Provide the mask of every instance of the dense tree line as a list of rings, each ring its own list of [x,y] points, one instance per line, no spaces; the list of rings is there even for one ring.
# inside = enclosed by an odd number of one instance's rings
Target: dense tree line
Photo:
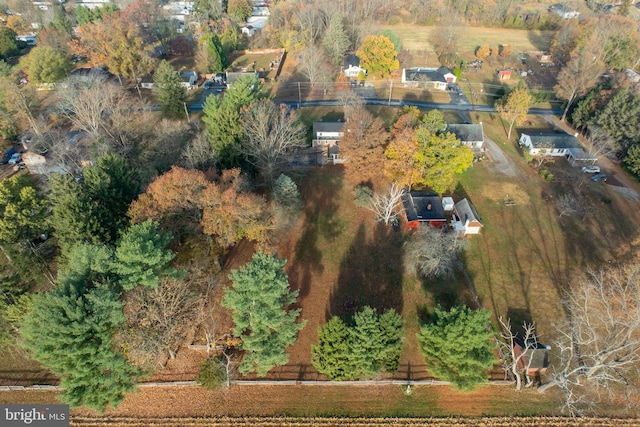
[[[318,343],[312,347],[312,363],[318,371],[333,380],[353,380],[365,377],[374,377],[382,371],[393,373],[398,369],[404,331],[403,318],[393,309],[384,311],[380,316],[373,308],[367,306],[355,314],[347,322],[336,316],[330,319],[325,326],[318,329]]]
[[[599,155],[615,155],[622,159],[626,168],[636,176],[640,176],[640,129],[640,97],[635,89],[624,84],[620,85],[599,85],[589,92],[576,106],[571,115],[571,119],[574,126],[588,134]]]

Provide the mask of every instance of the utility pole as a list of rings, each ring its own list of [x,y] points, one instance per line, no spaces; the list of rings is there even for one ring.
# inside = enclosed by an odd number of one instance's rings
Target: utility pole
[[[300,108],[301,100],[301,94],[300,83],[298,80],[298,93],[299,97],[298,102],[298,108]]]
[[[389,97],[388,102],[389,107],[390,105],[391,99],[393,86],[393,82],[391,80],[390,84]]]

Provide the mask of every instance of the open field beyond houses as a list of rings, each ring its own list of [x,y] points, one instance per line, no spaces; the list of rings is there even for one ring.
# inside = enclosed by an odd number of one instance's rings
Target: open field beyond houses
[[[478,46],[485,45],[496,47],[507,44],[511,45],[514,52],[525,51],[547,51],[554,31],[527,30],[475,27],[463,27],[458,34],[459,38],[457,42],[460,54],[473,53]],[[432,33],[438,27],[430,26],[421,26],[413,24],[385,25],[385,27],[394,31],[402,41],[402,48],[412,52],[433,51],[433,47],[430,42]]]

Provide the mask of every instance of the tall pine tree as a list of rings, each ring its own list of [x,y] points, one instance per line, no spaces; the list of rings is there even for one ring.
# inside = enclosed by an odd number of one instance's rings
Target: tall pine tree
[[[261,86],[258,80],[250,76],[245,76],[237,80],[228,90],[222,100],[216,96],[207,96],[203,109],[203,121],[206,127],[207,135],[217,157],[221,169],[228,169],[241,166],[247,167],[240,150],[240,145],[245,136],[240,113],[242,109],[247,107],[256,99],[261,97]]]
[[[429,372],[438,378],[450,382],[454,388],[463,391],[471,391],[488,380],[487,371],[491,369],[496,361],[494,354],[494,346],[491,342],[491,333],[487,328],[489,321],[489,312],[485,310],[472,310],[465,306],[457,306],[448,311],[439,306],[435,310],[431,323],[422,326],[417,336],[421,351],[425,357]]]
[[[234,323],[234,334],[243,339],[242,348],[247,351],[238,370],[244,375],[255,371],[258,376],[265,376],[271,368],[286,364],[289,358],[286,348],[295,342],[298,331],[305,326],[306,321],[295,323],[301,309],[291,310],[287,307],[294,303],[298,295],[298,291],[291,292],[284,268],[286,261],[273,256],[258,252],[253,257],[252,261],[239,270],[234,270],[229,276],[234,286],[226,289],[222,304],[231,310]]]
[[[186,88],[182,84],[180,75],[176,72],[171,64],[165,60],[162,60],[159,65],[154,75],[154,90],[157,101],[161,108],[161,112],[163,116],[171,118],[183,118],[185,115],[185,104],[187,96]]]
[[[59,277],[59,285],[51,291],[34,295],[31,309],[22,322],[20,330],[23,339],[22,345],[31,351],[34,357],[53,373],[61,377],[60,385],[64,390],[60,398],[73,407],[84,406],[102,412],[110,405],[116,407],[124,398],[124,394],[133,390],[138,372],[128,364],[124,355],[114,348],[112,338],[116,328],[125,321],[116,286],[111,281],[111,275],[108,268],[110,252],[107,248],[88,245],[77,245],[69,252],[69,264]]]
[[[403,319],[394,309],[386,310],[380,317],[373,308],[367,306],[353,316],[353,325],[347,326],[339,317],[334,317],[323,327],[318,330],[319,340],[317,345],[312,346],[312,363],[318,371],[333,380],[355,379],[374,376],[383,370],[389,373],[397,371],[399,358],[402,348],[402,340],[404,333]]]
[[[333,380],[355,379],[358,369],[352,363],[351,352],[353,345],[350,328],[338,317],[332,317],[324,327],[318,328],[318,344],[312,346],[312,364],[318,371]]]

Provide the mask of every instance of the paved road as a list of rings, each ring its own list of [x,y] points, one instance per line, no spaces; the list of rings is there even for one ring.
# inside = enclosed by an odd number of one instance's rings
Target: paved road
[[[470,111],[485,112],[496,112],[494,107],[487,105],[481,105],[427,102],[408,100],[392,100],[377,98],[363,98],[366,105],[389,106],[398,107],[411,106],[415,106],[421,109],[435,109],[466,112]],[[309,100],[300,102],[294,101],[278,101],[276,98],[276,102],[294,107],[342,106],[341,100]],[[537,115],[562,114],[562,109],[553,109],[531,108],[529,114]],[[189,104],[189,107],[193,111],[202,111],[203,103]]]

